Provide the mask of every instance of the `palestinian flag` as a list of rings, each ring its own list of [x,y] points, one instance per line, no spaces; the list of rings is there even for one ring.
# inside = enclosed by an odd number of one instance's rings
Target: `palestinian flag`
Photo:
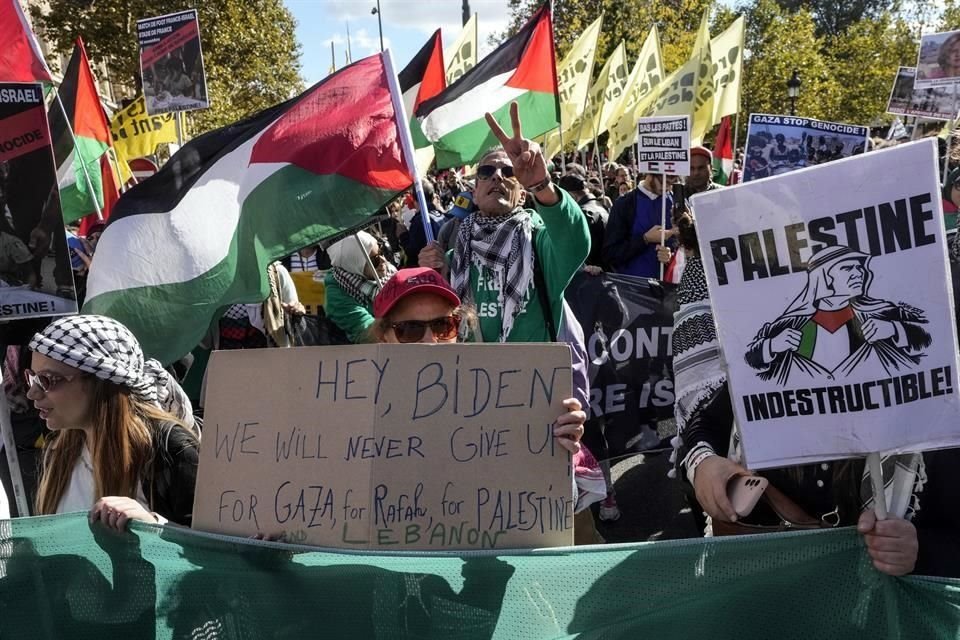
[[[713,154],[713,181],[719,184],[727,185],[732,174],[734,166],[731,125],[730,116],[723,116],[722,121],[715,140]]]
[[[475,163],[486,151],[498,144],[484,118],[486,112],[491,112],[506,131],[511,131],[509,108],[511,102],[518,101],[524,137],[534,138],[558,127],[560,122],[553,32],[550,8],[546,2],[516,35],[505,42],[439,95],[422,103],[416,112],[426,138],[433,143],[437,158],[437,169]]]
[[[84,312],[108,315],[128,325],[149,355],[169,364],[199,344],[211,323],[228,304],[260,302],[268,297],[267,264],[293,252],[364,224],[391,199],[412,185],[412,170],[402,155],[398,123],[381,53],[341,69],[299,96],[226,127],[198,136],[182,147],[154,176],[123,193],[101,238],[90,273]]]
[[[35,37],[24,15],[18,0],[0,0],[0,73],[0,82],[21,83],[52,82],[51,75]]]
[[[398,75],[398,79],[406,113],[410,119],[410,127],[418,166],[424,174],[435,157],[430,141],[425,138],[419,122],[414,116],[416,110],[424,101],[437,95],[446,88],[441,32],[438,28],[432,36],[411,61]]]
[[[78,38],[58,93],[61,104],[54,100],[48,112],[64,221],[70,223],[103,208],[104,199],[100,165],[100,159],[106,152],[112,140],[109,123],[101,105],[82,41]]]

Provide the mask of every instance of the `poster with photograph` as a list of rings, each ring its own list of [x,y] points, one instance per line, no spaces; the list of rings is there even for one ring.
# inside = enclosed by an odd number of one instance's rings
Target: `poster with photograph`
[[[890,114],[916,116],[930,119],[951,120],[956,112],[957,99],[960,95],[955,96],[954,92],[958,89],[944,86],[921,89],[915,88],[916,69],[912,67],[900,67],[893,86],[886,111]]]
[[[682,116],[656,116],[640,118],[637,124],[638,137],[637,142],[637,162],[640,174],[655,173],[674,175],[688,176],[690,172],[690,143],[691,119],[689,115]]]
[[[137,21],[137,32],[140,51],[141,69],[147,114],[151,115],[208,108],[209,102],[200,41],[197,10],[181,12]]]
[[[867,127],[844,124],[786,115],[750,114],[743,178],[744,182],[784,174],[798,169],[860,154],[864,152],[869,131]]]
[[[960,82],[960,30],[956,31],[928,34],[921,36],[915,88],[923,88],[938,86],[951,85]]]
[[[13,84],[0,84],[0,217],[0,322],[19,318],[64,315],[78,312],[71,263],[62,216],[60,198],[49,129],[41,85]]]
[[[731,188],[696,195],[691,199],[697,213],[697,233],[713,310],[729,379],[731,398],[748,466],[757,469],[860,456],[873,452],[901,453],[960,445],[957,337],[937,168],[937,142],[927,139]]]

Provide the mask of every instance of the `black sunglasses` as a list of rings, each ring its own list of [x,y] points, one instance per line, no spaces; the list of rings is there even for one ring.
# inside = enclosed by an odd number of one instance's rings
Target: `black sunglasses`
[[[486,180],[491,179],[495,174],[499,170],[504,179],[514,178],[514,170],[512,166],[505,166],[499,167],[491,165],[480,165],[477,169],[477,176],[479,179]]]
[[[412,320],[396,322],[389,325],[394,331],[399,343],[411,343],[418,342],[423,339],[428,326],[433,337],[438,340],[448,340],[457,336],[461,319],[459,315],[453,314],[443,317],[425,321]]]

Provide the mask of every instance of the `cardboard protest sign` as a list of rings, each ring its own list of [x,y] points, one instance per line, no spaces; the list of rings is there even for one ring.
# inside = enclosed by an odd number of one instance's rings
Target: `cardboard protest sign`
[[[146,110],[149,115],[206,108],[210,106],[204,70],[196,9],[137,21],[137,27],[143,88],[146,100]]]
[[[0,215],[0,271],[0,321],[29,317],[64,315],[78,312],[71,264],[62,217],[59,192],[51,139],[41,85],[13,84],[0,84]]]
[[[694,196],[699,245],[729,379],[733,407],[742,435],[746,461],[754,469],[863,455],[872,452],[905,452],[960,445],[957,344],[934,140],[923,140],[766,180]]]
[[[891,92],[886,111],[891,114],[916,116],[930,119],[951,120],[955,111],[955,98],[952,90],[948,87],[932,87],[924,89],[916,88],[914,83],[916,74],[916,69],[912,67],[900,67]]]
[[[641,118],[637,124],[638,137],[637,144],[637,162],[640,174],[653,173],[687,176],[690,172],[690,139],[691,119],[689,115],[683,116],[658,116]]]
[[[572,544],[574,497],[569,455],[552,437],[552,424],[563,412],[562,401],[571,395],[571,356],[566,345],[377,345],[214,352],[209,364],[204,445],[201,455],[193,517],[193,528],[236,535],[284,533],[286,541],[345,548],[420,549],[435,550],[556,546]]]
[[[960,30],[947,32],[922,35],[920,43],[915,88],[926,88],[936,86],[953,85],[960,82]]]
[[[743,176],[743,182],[788,173],[797,169],[852,156],[864,152],[869,131],[867,127],[828,122],[807,118],[785,115],[751,114],[748,129],[748,138]]]

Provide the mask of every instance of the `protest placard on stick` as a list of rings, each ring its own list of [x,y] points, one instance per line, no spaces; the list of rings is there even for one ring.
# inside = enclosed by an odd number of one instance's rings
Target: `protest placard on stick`
[[[949,86],[960,83],[960,30],[947,32],[925,34],[921,36],[915,84],[915,88],[927,88],[937,86]]]
[[[571,395],[571,357],[566,345],[380,345],[216,352],[211,359],[208,375],[205,445],[202,449],[193,518],[193,528],[235,535],[283,534],[288,541],[331,547],[435,550],[559,546],[572,544],[574,497],[569,455],[552,437],[553,422],[563,412],[562,401]]]
[[[698,239],[746,460],[751,468],[766,468],[870,454],[917,451],[960,445],[957,341],[934,141],[924,140],[732,188],[700,194],[691,199],[697,214]]]
[[[921,89],[915,87],[916,68],[912,67],[900,67],[892,88],[886,111],[891,114],[916,116],[931,119],[952,120],[956,113],[955,106],[955,97],[949,87],[944,86]]]
[[[664,246],[667,222],[666,213],[666,175],[687,176],[690,172],[690,142],[691,120],[689,115],[682,116],[657,116],[641,118],[638,122],[637,161],[640,174],[653,173],[661,173],[661,233],[660,246]],[[664,265],[660,262],[660,279],[664,278]]]
[[[785,174],[798,169],[852,156],[864,152],[869,131],[867,127],[822,121],[813,119],[787,115],[751,114],[748,129],[743,181],[748,182],[752,180]]]
[[[137,21],[137,33],[140,51],[141,73],[147,113],[151,115],[200,109],[210,107],[201,47],[197,11],[195,9]]]
[[[63,220],[51,139],[41,85],[0,84],[0,214],[0,248],[0,320],[6,321],[20,318],[64,315],[77,312],[76,295]]]

